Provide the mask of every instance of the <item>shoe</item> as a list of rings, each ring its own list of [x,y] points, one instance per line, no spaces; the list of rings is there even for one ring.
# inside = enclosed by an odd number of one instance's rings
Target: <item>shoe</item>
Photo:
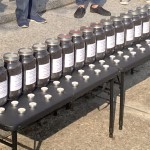
[[[29,26],[29,21],[26,19],[17,19],[18,26],[24,28],[28,28]]]
[[[150,4],[150,0],[145,0],[146,2],[146,3]]]
[[[38,15],[28,17],[29,20],[30,18],[30,21],[34,21],[38,23],[47,23],[46,19],[43,18],[37,14]]]
[[[120,0],[120,4],[124,5],[128,5],[129,1],[130,0]]]
[[[85,8],[81,7],[78,7],[78,8],[74,14],[74,17],[77,18],[83,18],[86,12]]]
[[[91,4],[90,11],[92,13],[97,13],[104,16],[111,16],[111,13],[103,8],[99,5],[97,8],[93,8]]]

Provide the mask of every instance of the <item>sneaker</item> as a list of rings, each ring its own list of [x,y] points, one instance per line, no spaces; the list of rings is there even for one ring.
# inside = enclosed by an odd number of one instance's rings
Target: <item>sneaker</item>
[[[150,4],[150,0],[145,0],[146,2],[146,3]]]
[[[93,8],[91,4],[90,11],[92,13],[97,13],[104,16],[111,16],[111,13],[103,8],[99,5],[97,8]]]
[[[85,8],[81,7],[78,7],[78,8],[74,14],[74,17],[77,18],[83,18],[86,12]]]
[[[129,1],[130,0],[120,0],[120,4],[124,5],[128,5]]]
[[[36,16],[31,16],[27,18],[31,20],[29,21],[34,21],[38,23],[48,23],[45,21],[47,20],[43,18],[37,14]]]
[[[26,19],[17,19],[18,26],[24,28],[28,28],[29,26],[29,21]]]

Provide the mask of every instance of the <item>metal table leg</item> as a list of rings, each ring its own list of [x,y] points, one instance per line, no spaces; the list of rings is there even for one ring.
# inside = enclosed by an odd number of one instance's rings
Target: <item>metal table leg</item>
[[[13,131],[12,134],[12,150],[17,150],[17,131]]]
[[[113,108],[114,104],[113,100],[114,98],[114,79],[110,80],[110,115],[109,128],[109,137],[112,138],[113,137],[114,125],[114,106]]]
[[[119,119],[119,130],[122,130],[123,125],[123,121],[124,109],[125,95],[124,82],[124,77],[125,73],[123,72],[121,72],[121,77],[120,90],[120,106]]]

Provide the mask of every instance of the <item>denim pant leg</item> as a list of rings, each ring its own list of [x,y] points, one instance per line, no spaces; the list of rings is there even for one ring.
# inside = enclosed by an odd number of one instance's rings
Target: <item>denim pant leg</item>
[[[35,0],[29,0],[29,7],[28,18],[30,18],[32,16],[36,16],[37,14],[37,9],[38,7],[37,2],[39,1]]]
[[[91,3],[97,5],[99,5],[101,1],[102,0],[91,0]]]
[[[76,0],[76,4],[79,5],[84,5],[86,1],[89,1],[87,0]]]
[[[16,0],[16,7],[17,5],[16,12],[16,16],[17,20],[23,19],[27,19],[28,15],[29,1],[30,0]]]

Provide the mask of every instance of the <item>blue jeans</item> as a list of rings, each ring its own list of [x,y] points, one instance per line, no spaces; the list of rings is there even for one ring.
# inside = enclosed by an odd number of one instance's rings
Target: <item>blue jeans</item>
[[[31,16],[36,16],[37,14],[37,0],[16,0],[16,6],[17,4],[16,12],[16,16],[17,20],[24,19],[26,19],[30,17]]]
[[[76,0],[76,4],[79,5],[83,5],[89,0]],[[94,4],[99,5],[99,4],[101,0],[90,0],[92,4]]]

